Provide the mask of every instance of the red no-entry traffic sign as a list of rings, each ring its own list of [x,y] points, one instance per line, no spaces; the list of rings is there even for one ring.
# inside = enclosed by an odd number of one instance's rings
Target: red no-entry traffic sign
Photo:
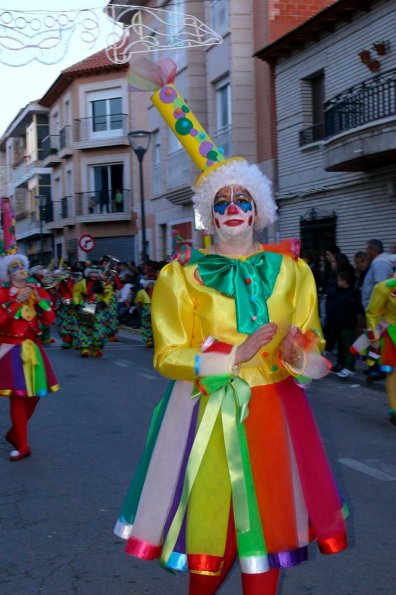
[[[80,237],[79,242],[79,247],[85,252],[89,252],[93,250],[95,246],[96,243],[94,237],[89,234],[85,234]]]

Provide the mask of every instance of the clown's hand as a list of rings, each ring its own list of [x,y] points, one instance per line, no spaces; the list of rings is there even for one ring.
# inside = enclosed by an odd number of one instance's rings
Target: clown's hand
[[[270,322],[270,323],[262,325],[259,329],[250,335],[242,344],[237,347],[235,359],[235,364],[237,365],[250,360],[254,357],[261,347],[269,343],[275,335],[277,328],[276,324]]]
[[[22,303],[28,300],[33,290],[32,289],[30,286],[26,286],[19,290],[17,296],[16,300]]]
[[[309,349],[311,341],[307,340],[305,336],[298,327],[291,326],[281,346],[280,361],[290,374],[294,376],[302,376],[313,379],[318,379],[327,375],[331,369],[331,363],[325,358],[318,353]]]

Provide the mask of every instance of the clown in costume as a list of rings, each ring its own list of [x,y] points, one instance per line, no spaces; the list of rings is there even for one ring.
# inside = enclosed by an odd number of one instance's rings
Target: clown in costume
[[[381,355],[381,370],[387,374],[386,379],[386,390],[389,402],[389,417],[392,424],[396,426],[396,273],[392,279],[385,280],[376,284],[371,295],[370,301],[366,310],[367,333],[373,348],[380,351]]]
[[[28,279],[28,260],[24,255],[12,254],[0,259],[0,278],[3,284],[0,290],[0,396],[9,397],[10,403],[10,414],[12,425],[5,437],[14,447],[9,456],[10,461],[18,461],[30,455],[27,430],[28,422],[34,411],[40,397],[60,389],[40,341],[40,326],[53,324],[55,317],[48,293],[33,279]]]
[[[347,546],[343,507],[303,386],[313,378],[320,378],[328,372],[328,362],[319,353],[323,347],[314,278],[308,265],[298,258],[298,242],[286,241],[280,245],[264,246],[254,240],[254,232],[274,222],[276,207],[272,197],[270,183],[257,167],[240,158],[226,159],[199,126],[168,76],[152,99],[182,143],[191,130],[195,131],[184,145],[204,170],[195,188],[194,205],[206,229],[216,233],[216,243],[208,249],[185,251],[163,268],[156,283],[152,300],[152,320],[155,346],[154,365],[159,372],[174,382],[154,412],[146,447],[115,528],[116,534],[127,539],[126,552],[143,559],[159,559],[165,568],[190,572],[189,595],[215,594],[238,556],[244,595],[276,594],[280,570],[306,561],[309,541],[316,540],[321,553],[337,553]],[[177,124],[185,118],[189,123]]]
[[[76,315],[76,333],[73,343],[76,349],[79,349],[82,357],[103,357],[103,349],[107,339],[106,316],[106,310],[110,301],[113,290],[111,286],[102,280],[100,275],[100,271],[96,266],[92,266],[84,271],[85,278],[76,283],[73,290],[73,304],[77,306]]]
[[[73,338],[76,333],[76,329],[77,325],[75,308],[73,304],[73,292],[76,281],[74,275],[69,271],[66,270],[59,274],[60,277],[57,284],[56,318],[56,323],[59,334],[62,340],[62,349],[69,349],[73,347]]]

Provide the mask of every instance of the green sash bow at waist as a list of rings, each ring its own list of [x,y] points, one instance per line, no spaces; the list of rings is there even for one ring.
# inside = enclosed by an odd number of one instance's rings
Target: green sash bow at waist
[[[200,424],[197,431],[188,461],[180,503],[166,538],[161,557],[161,561],[164,565],[169,560],[178,538],[194,483],[207,448],[218,416],[221,416],[227,462],[231,484],[233,506],[236,530],[239,534],[238,539],[240,550],[266,552],[261,526],[255,493],[245,430],[243,423],[248,415],[248,407],[251,396],[251,390],[249,385],[239,377],[224,376],[201,378],[197,383],[197,388],[192,395],[192,399],[205,393],[210,395]]]
[[[281,264],[283,258],[281,254],[266,252],[261,252],[248,258],[234,259],[214,254],[210,254],[198,260],[197,264],[200,276],[205,285],[213,288],[227,296],[235,298],[236,306],[237,330],[242,333],[251,334],[263,324],[269,322],[267,299],[271,296]]]

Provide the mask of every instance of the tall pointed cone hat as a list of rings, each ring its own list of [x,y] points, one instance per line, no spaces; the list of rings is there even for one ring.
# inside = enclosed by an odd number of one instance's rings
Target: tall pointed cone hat
[[[212,229],[212,208],[214,196],[219,189],[227,185],[234,184],[241,185],[249,191],[255,202],[256,208],[256,229],[261,229],[275,220],[277,207],[272,197],[271,182],[256,165],[249,164],[241,157],[225,157],[223,148],[217,146],[195,116],[190,106],[177,89],[174,83],[177,72],[177,66],[169,57],[154,63],[143,57],[133,63],[129,76],[129,91],[137,90],[152,91],[151,101],[201,172],[196,184],[193,198],[194,206],[205,229]]]
[[[151,98],[152,103],[193,160],[199,170],[203,171],[216,163],[225,162],[224,150],[216,146],[195,116],[190,107],[174,85],[177,69],[176,65],[169,57],[154,63],[145,58],[140,58],[132,67],[129,79],[129,90],[140,90],[155,91]]]

